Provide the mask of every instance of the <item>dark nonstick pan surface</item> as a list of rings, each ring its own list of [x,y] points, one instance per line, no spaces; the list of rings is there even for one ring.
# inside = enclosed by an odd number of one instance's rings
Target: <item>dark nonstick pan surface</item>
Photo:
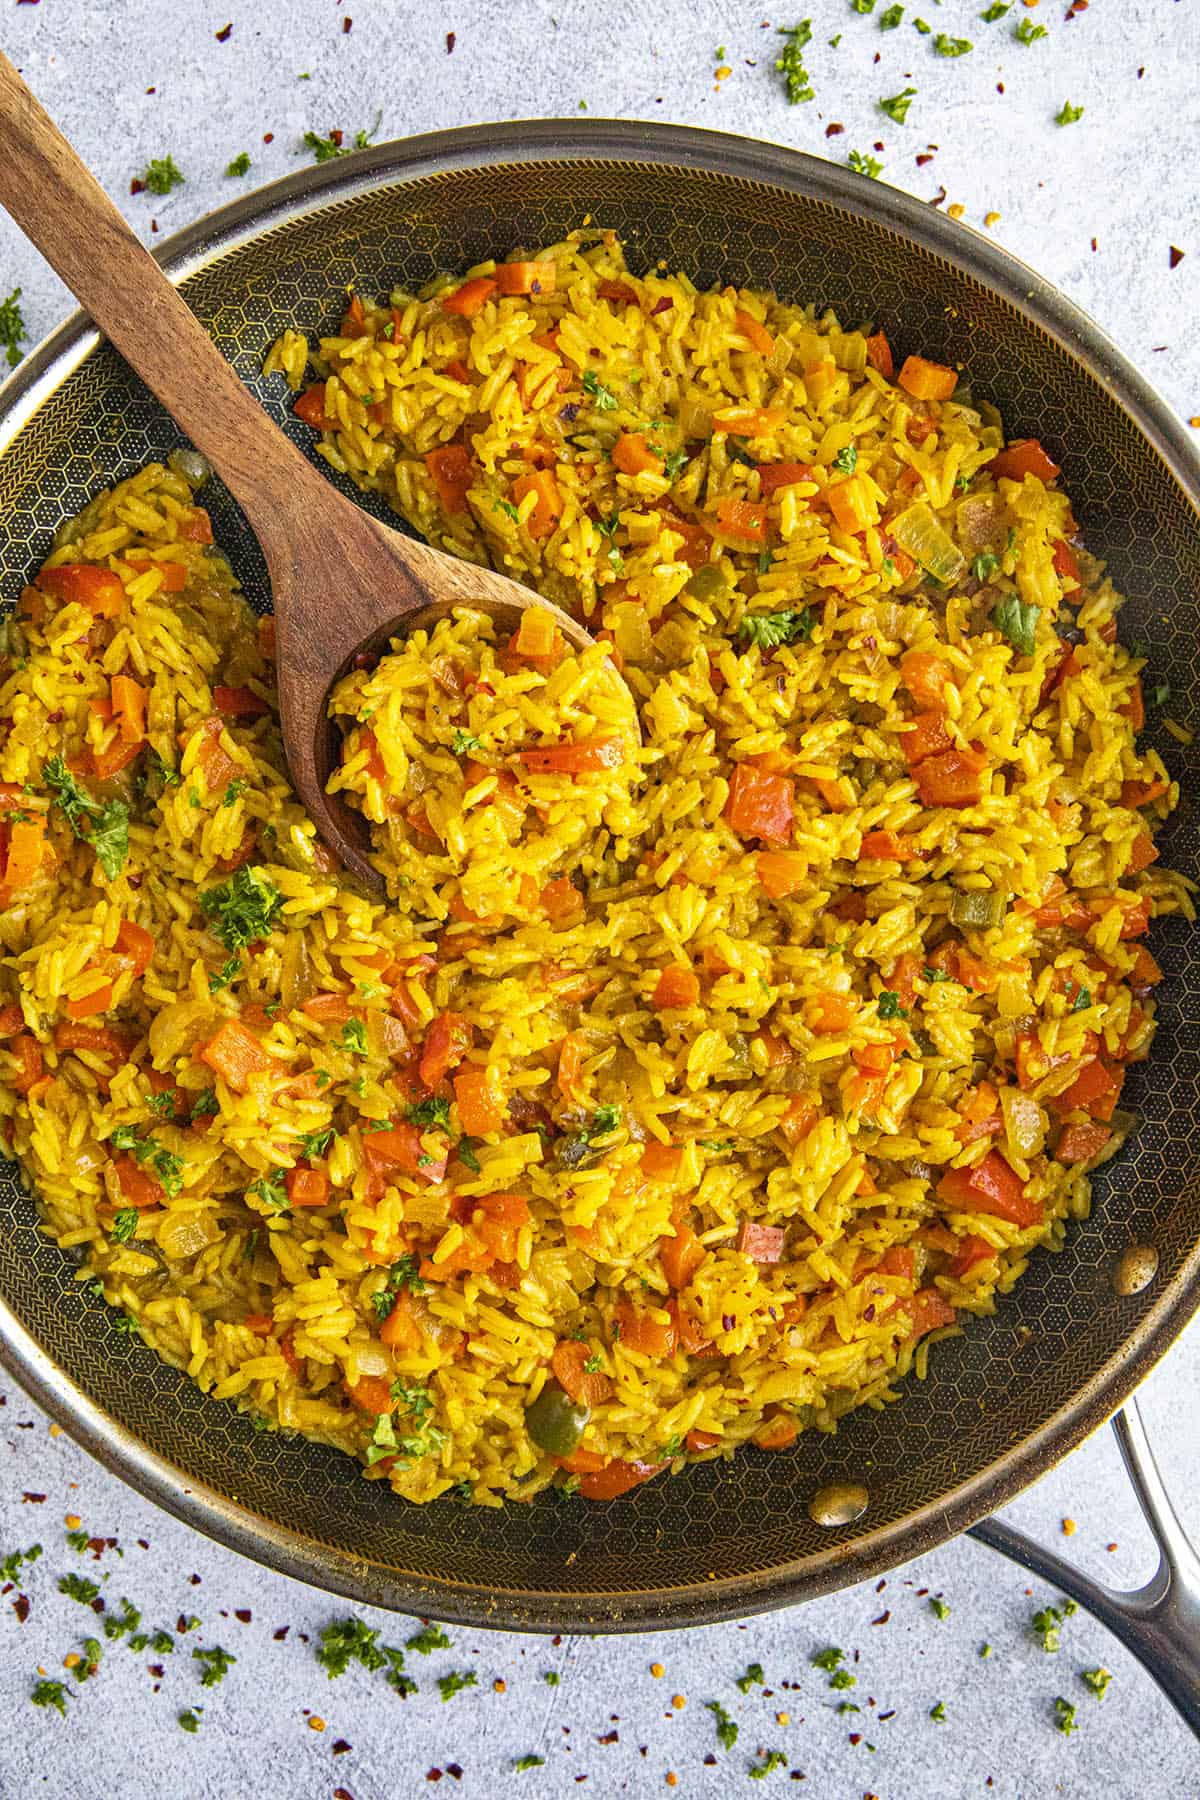
[[[501,1512],[442,1503],[415,1509],[360,1477],[351,1460],[302,1441],[260,1434],[227,1403],[215,1403],[114,1326],[60,1251],[37,1234],[35,1205],[10,1165],[0,1165],[0,1357],[29,1391],[112,1469],[197,1527],[261,1561],[362,1601],[495,1627],[622,1630],[705,1621],[792,1602],[863,1578],[931,1548],[1012,1497],[1119,1406],[1200,1303],[1200,934],[1168,919],[1149,940],[1166,971],[1152,1061],[1131,1069],[1124,1100],[1144,1121],[1134,1141],[1097,1179],[1094,1212],[1057,1257],[1041,1252],[996,1315],[936,1349],[927,1382],[910,1381],[897,1405],[848,1417],[834,1439],[805,1433],[796,1451],[697,1468],[604,1506],[546,1496]],[[163,260],[242,377],[299,440],[280,382],[260,377],[261,356],[284,325],[327,330],[348,282],[379,292],[518,247],[554,241],[586,220],[618,231],[636,268],[663,259],[703,287],[741,282],[836,308],[846,326],[874,320],[897,348],[964,365],[975,395],[1001,407],[1010,436],[1039,436],[1058,459],[1086,540],[1130,597],[1121,631],[1152,646],[1152,681],[1169,681],[1179,715],[1194,717],[1200,683],[1200,460],[1170,412],[1088,320],[1019,263],[924,205],[814,159],[765,145],[678,127],[556,122],[482,127],[398,143],[288,179],[210,217],[164,246]],[[77,318],[53,336],[0,393],[0,596],[8,603],[47,553],[54,528],[101,487],[179,444],[178,431],[117,357]],[[1161,843],[1164,861],[1199,876],[1194,755],[1152,723],[1150,733],[1186,794]],[[262,558],[230,496],[208,491],[215,532],[257,608],[270,607]],[[833,1481],[865,1483],[870,1504],[855,1524],[824,1530],[808,1517],[812,1494]],[[1110,1276],[1129,1244],[1155,1247],[1159,1275],[1140,1295],[1119,1297]]]

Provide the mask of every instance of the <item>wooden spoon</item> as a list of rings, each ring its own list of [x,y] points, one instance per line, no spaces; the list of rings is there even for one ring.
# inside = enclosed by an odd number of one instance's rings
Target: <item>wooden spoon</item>
[[[554,616],[565,639],[579,649],[594,643],[587,631],[565,613],[508,578],[451,557],[380,524],[337,491],[259,408],[179,294],[7,60],[0,53],[0,202],[235,495],[262,546],[271,580],[277,637],[277,674],[284,745],[294,786],[321,836],[343,864],[378,891],[383,881],[368,857],[369,835],[361,814],[324,790],[336,755],[336,736],[326,710],[330,688],[360,654],[377,654],[395,630],[431,622],[455,606],[470,604],[514,629],[523,610],[541,605]]]

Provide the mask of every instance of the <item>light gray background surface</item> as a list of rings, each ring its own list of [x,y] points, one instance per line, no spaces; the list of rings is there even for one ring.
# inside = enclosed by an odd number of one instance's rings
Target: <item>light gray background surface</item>
[[[1084,1614],[1068,1620],[1057,1656],[1042,1652],[1028,1623],[1053,1592],[966,1539],[872,1584],[763,1620],[657,1637],[546,1640],[454,1631],[452,1649],[408,1660],[421,1691],[404,1702],[360,1668],[331,1684],[303,1640],[349,1609],[221,1551],[141,1502],[10,1390],[0,1413],[0,1556],[40,1541],[45,1554],[28,1572],[26,1622],[0,1597],[0,1796],[103,1800],[118,1794],[378,1800],[430,1791],[459,1795],[722,1794],[740,1789],[760,1748],[780,1748],[788,1760],[762,1787],[840,1800],[1200,1795],[1200,1751],[1140,1669]],[[0,0],[0,41],[140,231],[161,238],[236,192],[297,168],[303,131],[369,128],[381,112],[380,139],[481,120],[578,113],[684,121],[769,138],[843,160],[850,147],[879,156],[887,179],[928,200],[942,188],[976,228],[994,210],[993,233],[1090,311],[1186,417],[1200,413],[1200,342],[1195,329],[1200,251],[1195,177],[1200,11],[1194,0],[1099,0],[1067,22],[1065,0],[982,22],[983,0],[919,0],[890,33],[843,0],[806,0],[815,101],[789,108],[770,66],[791,15],[733,0],[414,4],[367,0],[39,0]],[[1063,1546],[1062,1518],[1078,1521],[1068,1549],[1092,1572],[1122,1585],[1146,1578],[1154,1558],[1108,1434],[1103,1432],[1009,1510],[1013,1520]],[[56,1587],[68,1569],[100,1580],[110,1607],[127,1594],[153,1628],[195,1613],[202,1624],[164,1658],[107,1644],[100,1674],[69,1699],[67,1721],[27,1702],[39,1666],[52,1676],[96,1621]],[[1200,1534],[1200,1336],[1192,1331],[1148,1384],[1148,1421],[1186,1520]],[[33,342],[69,310],[67,294],[5,219],[0,218],[0,298],[19,284]],[[187,178],[167,199],[129,195],[130,178],[170,152]],[[830,1643],[845,1648],[858,1685],[833,1693],[809,1658]],[[238,1659],[221,1686],[203,1691],[190,1650],[219,1643]],[[67,1514],[123,1550],[83,1559],[65,1543]],[[736,1748],[721,1751],[705,1701],[718,1698],[740,1725]],[[874,103],[910,84],[919,90],[903,128]],[[479,1684],[443,1703],[436,1676],[475,1670]],[[1092,1699],[1078,1672],[1102,1663],[1114,1672],[1106,1699]],[[1077,1703],[1079,1730],[1068,1739],[1053,1728],[1057,1694]],[[937,32],[973,39],[974,51],[951,61],[933,50]],[[751,1660],[763,1664],[767,1688],[740,1695],[734,1682]],[[1024,48],[1012,35],[1017,19],[1046,25],[1049,37]],[[402,1643],[416,1626],[374,1614],[384,1641]],[[224,178],[225,164],[244,149],[254,160],[245,184]],[[1078,125],[1054,125],[1065,99],[1087,108]],[[179,1711],[204,1705],[198,1733],[178,1729]],[[544,1767],[513,1773],[521,1753],[542,1754]],[[951,1613],[939,1622],[924,1591],[945,1597]],[[733,75],[715,83],[718,45]],[[911,28],[923,5],[934,34]]]

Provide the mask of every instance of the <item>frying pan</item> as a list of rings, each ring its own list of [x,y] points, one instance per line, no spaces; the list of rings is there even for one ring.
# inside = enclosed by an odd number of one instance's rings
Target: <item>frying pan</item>
[[[1166,972],[1152,1062],[1132,1068],[1126,1091],[1144,1126],[1096,1180],[1094,1211],[1058,1256],[1040,1253],[995,1316],[938,1347],[927,1382],[910,1382],[896,1405],[850,1415],[833,1438],[804,1433],[795,1452],[695,1468],[604,1506],[547,1495],[500,1512],[448,1504],[408,1507],[334,1451],[263,1433],[117,1330],[64,1254],[38,1234],[36,1205],[11,1166],[0,1168],[0,1361],[91,1452],[142,1492],[214,1538],[282,1571],[362,1602],[479,1625],[534,1630],[626,1631],[700,1623],[785,1605],[873,1576],[969,1527],[1098,1611],[1152,1670],[1196,1729],[1200,1729],[1200,1571],[1173,1518],[1133,1411],[1118,1424],[1123,1448],[1164,1553],[1159,1575],[1135,1596],[1112,1596],[988,1515],[1034,1480],[1125,1402],[1200,1303],[1200,935],[1169,919],[1152,936]],[[898,348],[966,366],[974,393],[1000,405],[1011,436],[1039,435],[1058,460],[1087,540],[1131,597],[1122,632],[1153,644],[1152,676],[1190,704],[1200,682],[1200,460],[1171,412],[1084,315],[997,247],[902,194],[788,150],[693,129],[593,121],[504,124],[418,137],[294,175],[203,219],[162,246],[160,258],[243,378],[287,430],[306,443],[278,381],[260,376],[261,356],[283,326],[328,330],[347,283],[382,292],[513,248],[554,241],[586,219],[620,233],[637,268],[662,258],[701,285],[750,284],[836,308],[845,325],[874,320]],[[0,592],[10,599],[48,552],[53,530],[98,488],[177,446],[177,430],[80,315],[35,351],[0,394]],[[217,489],[206,496],[216,531],[256,608],[270,606],[262,558],[231,497]],[[1188,797],[1161,839],[1165,861],[1199,874],[1196,804]],[[1132,1245],[1153,1250],[1158,1268],[1140,1291],[1119,1293],[1113,1270]],[[837,1483],[865,1485],[868,1503],[856,1518],[813,1501]],[[1153,723],[1149,735],[1186,784],[1186,751]]]

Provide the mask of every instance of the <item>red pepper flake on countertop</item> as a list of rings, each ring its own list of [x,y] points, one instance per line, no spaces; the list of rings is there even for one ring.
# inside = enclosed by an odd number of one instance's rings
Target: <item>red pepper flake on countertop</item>
[[[251,1609],[246,1608],[244,1609],[236,1609],[234,1613],[235,1618],[240,1622],[244,1624],[250,1624],[252,1617]]]
[[[455,48],[456,40],[456,34],[453,30],[446,33],[446,48],[447,54],[451,54]]]
[[[12,1608],[17,1617],[19,1623],[24,1624],[28,1618],[30,1610],[30,1603],[25,1593],[19,1593],[12,1603]]]
[[[233,30],[233,24],[230,22],[214,34],[217,41],[223,43],[229,41]]]
[[[47,1494],[29,1491],[25,1491],[22,1495],[22,1503],[37,1504],[44,1503],[47,1498]]]
[[[349,34],[352,28],[352,18],[348,16],[344,16],[342,22],[342,34]]]
[[[345,1754],[351,1751],[353,1747],[346,1739],[339,1738],[332,1744],[332,1754],[336,1756]]]
[[[1169,248],[1169,266],[1171,270],[1174,270],[1184,258],[1185,252],[1172,244]]]
[[[268,132],[264,134],[262,142],[265,144],[270,144],[273,140],[274,136],[273,132]]]
[[[825,134],[826,138],[831,138],[837,135],[844,133],[845,127],[843,123],[831,123],[826,127]]]

